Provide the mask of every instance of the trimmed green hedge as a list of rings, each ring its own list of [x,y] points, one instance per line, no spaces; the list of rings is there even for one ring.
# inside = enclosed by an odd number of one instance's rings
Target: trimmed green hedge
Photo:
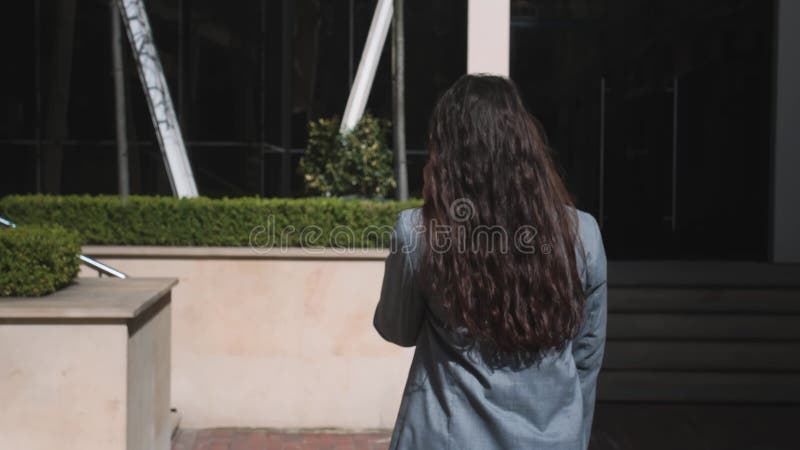
[[[69,283],[77,274],[79,269],[80,237],[75,233],[57,225],[42,226],[36,225],[17,228],[0,228],[0,296],[37,296],[49,294]]]
[[[84,244],[115,245],[208,246],[294,246],[372,248],[388,246],[388,233],[376,234],[376,230],[385,230],[393,225],[399,211],[422,205],[420,200],[404,202],[333,198],[278,199],[250,198],[221,199],[132,196],[124,203],[116,196],[80,196],[14,195],[0,199],[0,215],[8,218],[22,227],[33,224],[59,224],[78,232]]]

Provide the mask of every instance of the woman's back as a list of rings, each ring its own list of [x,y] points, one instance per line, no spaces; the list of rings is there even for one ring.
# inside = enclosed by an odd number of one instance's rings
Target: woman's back
[[[381,298],[375,313],[374,324],[379,333],[387,340],[403,346],[417,345],[392,439],[391,449],[516,449],[521,448],[566,450],[587,448],[591,425],[597,375],[602,360],[605,338],[606,312],[606,258],[597,222],[588,214],[577,210],[578,227],[582,250],[578,257],[580,277],[586,297],[584,325],[576,338],[560,349],[548,351],[530,358],[500,358],[469,343],[459,331],[447,326],[437,299],[426,294],[420,265],[425,247],[424,236],[419,231],[422,219],[420,209],[402,211],[395,226],[392,251],[387,261]]]
[[[535,120],[526,110],[512,81],[497,76],[465,75],[442,95],[432,113],[427,143],[428,159],[424,171],[423,208],[401,212],[394,230],[391,251],[387,260],[381,296],[375,315],[375,328],[389,341],[406,346],[417,346],[392,441],[392,449],[506,449],[527,448],[569,450],[586,448],[591,426],[596,380],[604,350],[606,311],[605,253],[596,220],[575,208]]]

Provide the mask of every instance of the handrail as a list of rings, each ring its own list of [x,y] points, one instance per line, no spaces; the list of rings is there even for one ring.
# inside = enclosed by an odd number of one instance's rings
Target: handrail
[[[105,275],[127,280],[128,276],[124,273],[83,254],[77,255],[83,264],[97,271],[100,276]],[[0,216],[0,225],[2,225],[11,228],[16,228],[16,224],[10,220]]]
[[[16,224],[7,219],[4,218],[0,216],[0,224],[4,225],[4,226],[12,228],[16,228]]]
[[[95,270],[100,274],[104,274],[110,276],[122,279],[129,278],[126,274],[113,268],[94,259],[90,257],[80,254],[79,257],[82,262],[87,266]]]

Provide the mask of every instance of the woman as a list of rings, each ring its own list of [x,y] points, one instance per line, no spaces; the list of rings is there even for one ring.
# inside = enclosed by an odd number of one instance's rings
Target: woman
[[[432,115],[428,140],[429,160],[424,170],[424,208],[401,212],[392,236],[392,249],[386,263],[381,297],[374,316],[374,326],[387,341],[416,349],[392,438],[391,449],[585,449],[588,445],[594,407],[596,382],[604,351],[606,319],[606,258],[598,225],[591,215],[574,208],[540,132],[510,80],[495,76],[467,75],[458,80],[440,99]]]

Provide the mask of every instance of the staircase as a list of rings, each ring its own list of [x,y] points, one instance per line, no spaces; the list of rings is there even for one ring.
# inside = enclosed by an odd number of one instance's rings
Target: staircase
[[[609,262],[609,312],[606,354],[598,385],[598,405],[591,449],[653,449],[794,448],[793,423],[784,423],[789,416],[800,420],[800,266],[742,262]]]

